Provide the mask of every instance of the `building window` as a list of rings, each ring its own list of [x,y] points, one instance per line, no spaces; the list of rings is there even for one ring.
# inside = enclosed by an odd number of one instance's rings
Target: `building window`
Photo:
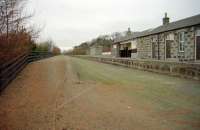
[[[185,32],[181,32],[180,34],[179,32],[179,50],[180,52],[184,52],[185,48]]]

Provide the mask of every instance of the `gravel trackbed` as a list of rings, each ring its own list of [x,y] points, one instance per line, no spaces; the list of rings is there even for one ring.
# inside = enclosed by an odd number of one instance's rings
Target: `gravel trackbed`
[[[172,77],[115,66],[64,56],[55,57],[39,61],[29,64],[7,88],[1,93],[0,100],[0,130],[190,130],[200,130],[200,82],[196,81]]]

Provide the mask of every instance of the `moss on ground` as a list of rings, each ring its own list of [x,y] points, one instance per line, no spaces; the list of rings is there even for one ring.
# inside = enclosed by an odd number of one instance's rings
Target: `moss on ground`
[[[177,118],[186,119],[184,120],[200,121],[200,82],[192,80],[175,77],[164,75],[148,72],[117,66],[106,64],[96,62],[92,61],[75,58],[71,58],[72,63],[74,71],[78,72],[81,80],[90,80],[103,83],[109,85],[123,86],[124,87],[128,86],[131,88],[123,91],[126,95],[138,100],[141,104],[143,103],[150,104],[154,107],[156,112],[163,111],[170,111],[189,110],[190,112],[186,114],[181,114],[177,116]],[[135,88],[143,89],[141,91],[136,91]]]

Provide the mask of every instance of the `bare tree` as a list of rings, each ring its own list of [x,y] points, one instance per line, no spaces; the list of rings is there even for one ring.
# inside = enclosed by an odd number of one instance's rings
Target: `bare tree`
[[[6,32],[7,39],[10,32],[11,33],[15,33],[19,32],[24,29],[24,24],[23,22],[27,19],[31,17],[31,15],[25,16],[23,16],[23,13],[25,2],[24,0],[0,0],[0,34],[5,34]]]
[[[13,43],[11,44],[17,44],[21,42],[20,40],[22,39],[20,33],[24,35],[22,36],[29,35],[25,37],[29,37],[29,41],[30,41],[39,37],[39,33],[41,32],[42,28],[37,28],[33,25],[27,24],[28,22],[27,20],[31,18],[34,15],[26,15],[24,11],[26,0],[0,0],[0,37],[0,42],[6,42],[8,47],[11,40],[15,39],[15,43]],[[5,39],[3,40],[1,40],[1,39]],[[16,46],[18,45],[14,45]]]

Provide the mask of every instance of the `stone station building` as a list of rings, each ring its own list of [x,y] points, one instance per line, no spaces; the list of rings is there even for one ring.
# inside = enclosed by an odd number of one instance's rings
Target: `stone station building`
[[[140,59],[164,60],[167,61],[200,61],[200,15],[198,15],[194,16],[170,23],[170,19],[167,17],[167,13],[166,13],[164,18],[163,19],[163,25],[158,27],[140,32],[134,33],[130,36],[121,38],[115,40],[112,46],[112,53],[113,57],[118,57]]]

